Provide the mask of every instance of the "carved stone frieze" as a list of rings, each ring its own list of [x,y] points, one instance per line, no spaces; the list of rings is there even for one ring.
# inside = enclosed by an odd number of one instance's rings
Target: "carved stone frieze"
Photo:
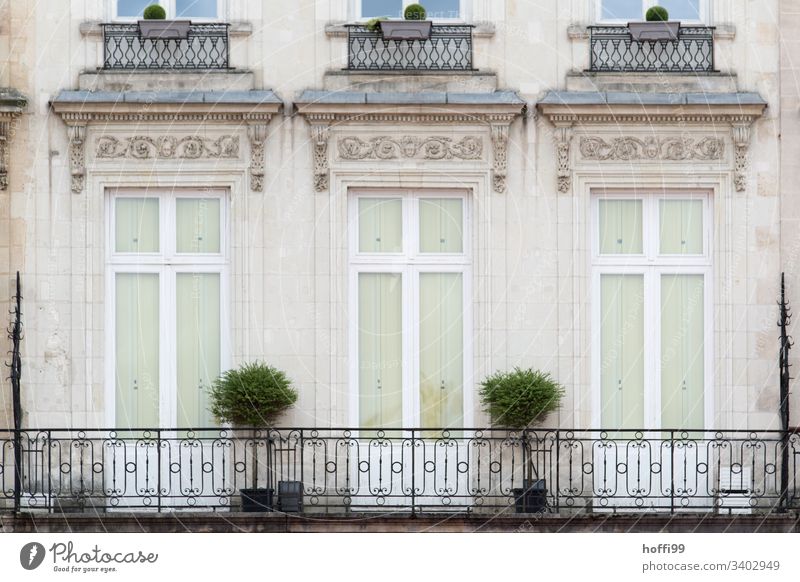
[[[736,192],[744,192],[747,188],[747,177],[749,166],[749,151],[751,128],[750,123],[738,123],[732,125],[732,133],[734,148],[734,157],[733,180]]]
[[[9,130],[10,122],[6,121],[0,120],[0,190],[7,190],[8,186],[8,157],[9,153],[8,144]]]
[[[162,159],[239,159],[239,137],[234,135],[224,135],[214,138],[193,135],[181,137],[166,135],[154,137],[140,135],[127,137],[120,137],[109,135],[102,135],[96,139],[96,158],[101,159],[128,159],[139,160]]]
[[[571,190],[572,182],[571,151],[572,135],[573,131],[570,126],[557,126],[554,135],[554,141],[556,149],[556,162],[557,186],[559,193],[568,194]]]
[[[329,189],[329,159],[328,155],[329,127],[328,123],[311,123],[312,137],[312,142],[314,150],[314,183],[315,191],[323,192]]]
[[[450,137],[438,136],[404,136],[398,137],[380,136],[369,138],[365,140],[355,136],[346,136],[338,139],[337,144],[339,158],[343,160],[392,160],[399,159],[450,160],[454,159],[467,160],[475,160],[483,158],[483,140],[477,136],[466,136],[456,140]]]
[[[607,139],[594,136],[585,136],[580,139],[579,150],[583,159],[601,161],[646,161],[650,160],[683,161],[697,160],[702,161],[715,161],[724,159],[725,144],[723,139],[709,136],[700,138],[682,137],[663,137],[665,138],[626,136]]]

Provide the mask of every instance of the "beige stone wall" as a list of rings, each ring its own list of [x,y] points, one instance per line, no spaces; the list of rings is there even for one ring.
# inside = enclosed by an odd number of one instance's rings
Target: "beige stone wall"
[[[291,103],[300,90],[324,87],[326,70],[342,68],[347,44],[334,25],[348,19],[345,0],[293,2],[284,14],[271,13],[267,2],[230,0],[231,20],[241,22],[233,39],[232,64],[252,72],[252,87],[275,89],[287,107],[269,126],[264,193],[250,192],[242,178],[243,166],[210,168],[213,179],[231,183],[237,242],[232,251],[232,363],[260,356],[287,370],[300,388],[300,401],[284,422],[303,426],[353,424],[348,415],[346,264],[342,262],[343,223],[335,162],[330,192],[314,192],[309,125],[293,113]],[[71,194],[66,126],[47,106],[59,90],[79,88],[81,73],[103,62],[96,22],[108,18],[104,1],[0,2],[0,85],[14,86],[31,100],[14,136],[9,191],[0,195],[0,276],[5,281],[19,267],[25,287],[24,404],[29,425],[76,426],[105,424],[105,215],[101,187],[124,175],[126,184],[151,182],[150,168],[130,161],[112,171],[88,157],[86,190]],[[484,22],[474,43],[477,67],[497,74],[497,87],[517,90],[530,108],[510,126],[508,192],[500,195],[481,185],[474,274],[476,333],[474,351],[475,381],[490,371],[519,364],[551,370],[570,390],[556,424],[591,425],[590,327],[586,211],[589,190],[607,170],[578,163],[571,193],[557,192],[553,125],[533,108],[548,90],[565,90],[569,76],[587,67],[588,44],[585,27],[592,20],[589,0],[475,2],[474,18]],[[777,296],[780,270],[788,271],[789,299],[800,305],[800,276],[794,274],[800,207],[793,200],[798,181],[792,138],[799,131],[793,63],[800,57],[778,28],[798,20],[789,0],[714,0],[715,48],[719,71],[733,76],[718,81],[765,97],[770,107],[752,129],[749,185],[746,192],[733,192],[730,169],[656,164],[617,169],[615,186],[694,183],[713,190],[715,198],[715,425],[721,428],[777,428]],[[160,165],[161,183],[206,185],[203,171]],[[398,169],[365,165],[374,185],[397,183]],[[731,153],[733,141],[728,127],[701,127],[699,131],[721,137]],[[638,135],[681,133],[681,127],[635,127]],[[190,127],[156,128],[141,126],[125,129],[148,133],[195,131]],[[419,162],[415,174],[448,175],[435,163]],[[402,134],[421,131],[411,125],[369,130]],[[0,289],[0,312],[7,311],[6,283]],[[7,405],[8,385],[3,377],[0,404]],[[226,127],[239,134],[243,145],[248,143],[244,127]],[[131,88],[151,86],[132,76]],[[475,424],[486,422],[476,403]],[[88,149],[101,129],[89,130]]]

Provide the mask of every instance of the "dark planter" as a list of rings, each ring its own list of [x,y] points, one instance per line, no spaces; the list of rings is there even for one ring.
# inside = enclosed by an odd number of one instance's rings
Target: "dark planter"
[[[280,511],[286,513],[301,513],[303,506],[303,484],[299,481],[278,481],[278,506]]]
[[[523,488],[517,488],[512,490],[515,502],[515,513],[541,513],[545,511],[547,507],[547,492],[545,479],[539,479],[535,480],[523,480]]]
[[[265,488],[258,488],[254,489],[240,489],[241,501],[241,508],[242,512],[272,512],[274,509],[274,490]]]
[[[384,39],[391,40],[426,40],[430,38],[432,27],[432,21],[392,20],[380,21],[381,31]]]
[[[628,22],[628,26],[632,39],[639,42],[646,41],[662,41],[677,40],[680,26],[680,21],[655,21],[653,22]]]
[[[173,38],[183,39],[187,38],[191,22],[190,20],[139,20],[138,23],[141,37],[152,39],[175,39]]]

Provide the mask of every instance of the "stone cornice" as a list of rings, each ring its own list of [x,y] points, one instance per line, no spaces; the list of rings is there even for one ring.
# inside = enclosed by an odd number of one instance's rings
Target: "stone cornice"
[[[714,106],[710,105],[681,105],[677,106],[621,105],[601,104],[595,105],[539,104],[539,111],[555,125],[612,124],[622,123],[629,124],[672,124],[681,123],[704,124],[715,124],[751,123],[762,115],[766,106],[761,104],[733,105]]]
[[[13,135],[12,125],[19,116],[23,113],[27,103],[27,98],[15,89],[0,89],[0,190],[7,190],[8,186],[8,172],[10,152],[9,142]]]

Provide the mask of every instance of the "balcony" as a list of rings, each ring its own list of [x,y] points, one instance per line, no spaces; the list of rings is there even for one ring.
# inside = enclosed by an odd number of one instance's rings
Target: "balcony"
[[[434,25],[429,40],[385,40],[380,32],[372,32],[362,25],[347,25],[348,59],[347,71],[377,71],[456,72],[473,71],[473,25]]]
[[[684,27],[680,28],[677,40],[637,41],[633,39],[627,26],[590,26],[589,31],[590,57],[589,72],[681,73],[715,73],[714,42],[714,27]]]
[[[103,24],[103,70],[208,70],[229,69],[229,43],[228,24],[222,23],[212,24],[191,24],[187,38],[143,38],[137,24]]]
[[[309,514],[349,514],[375,511],[414,514],[446,511],[480,515],[540,513],[556,517],[612,513],[761,515],[800,509],[800,433],[773,431],[703,431],[497,430],[387,429],[383,430],[311,429],[230,430],[220,428],[199,430],[29,430],[0,432],[0,507],[31,512],[99,512],[121,509],[137,512],[160,512],[184,510],[226,512],[241,510],[241,489],[265,489],[279,511]]]

